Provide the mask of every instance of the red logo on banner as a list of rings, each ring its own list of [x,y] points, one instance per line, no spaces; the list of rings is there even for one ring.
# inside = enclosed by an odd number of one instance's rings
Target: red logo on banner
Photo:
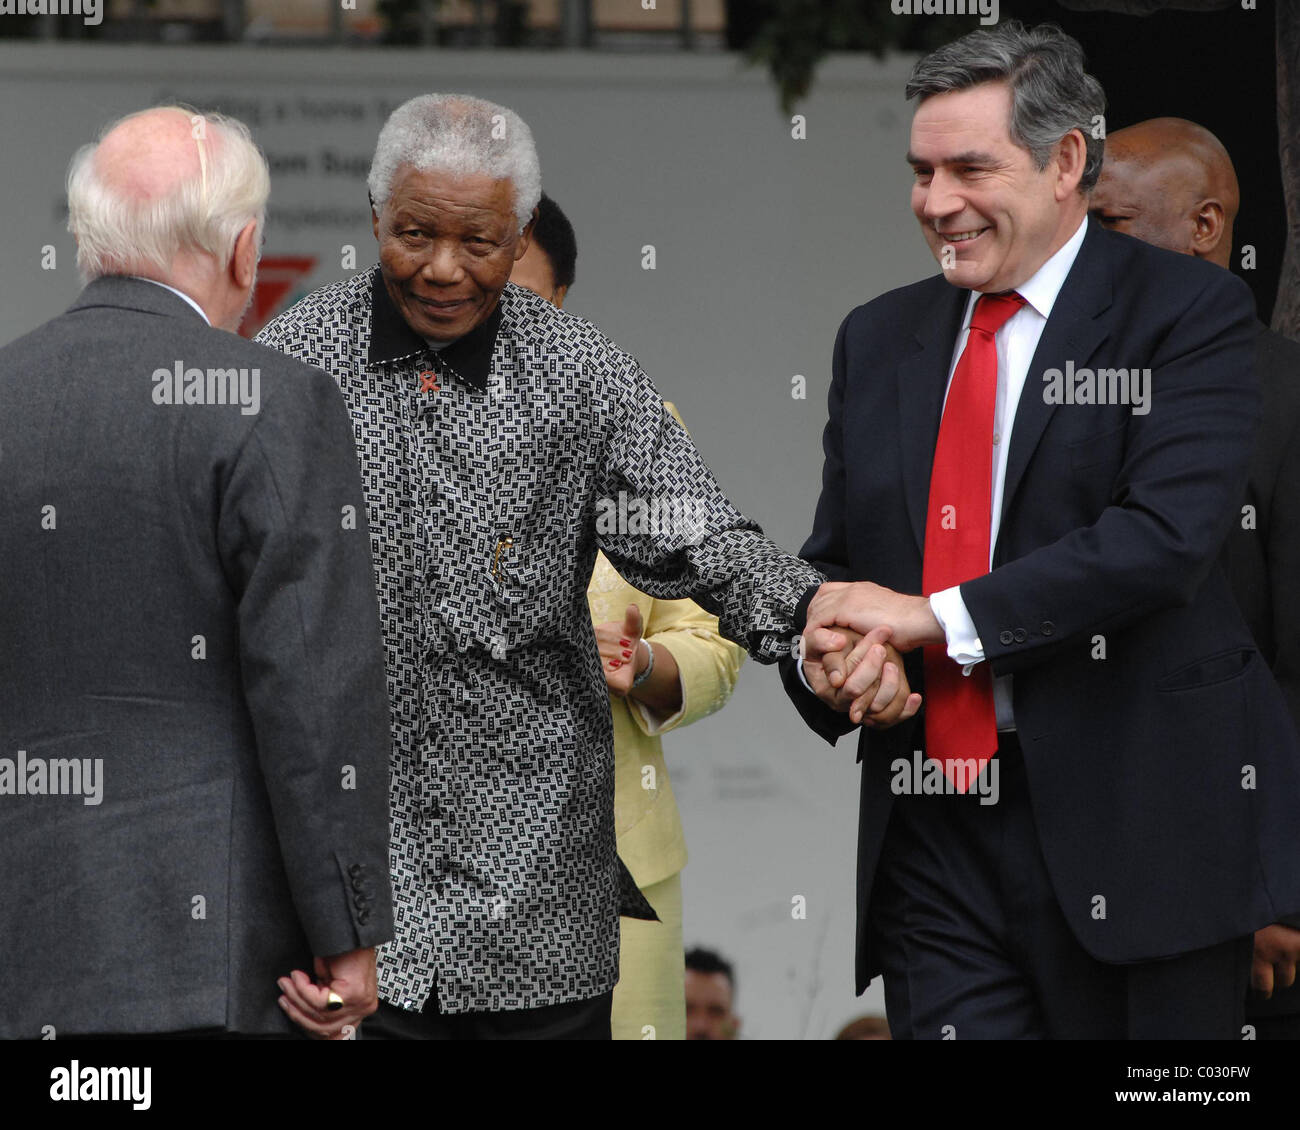
[[[250,339],[283,308],[289,304],[289,299],[299,297],[298,287],[312,272],[317,262],[316,256],[300,255],[264,256],[258,265],[258,275],[251,302],[240,324],[239,334]]]

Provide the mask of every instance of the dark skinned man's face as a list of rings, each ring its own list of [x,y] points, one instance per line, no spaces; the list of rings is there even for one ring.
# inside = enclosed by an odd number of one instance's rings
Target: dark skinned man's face
[[[1144,167],[1125,158],[1121,151],[1106,154],[1098,181],[1089,198],[1089,212],[1105,227],[1135,237],[1155,246],[1183,253],[1190,253],[1196,223],[1180,205],[1185,194],[1170,179],[1168,171],[1158,167]]]
[[[540,244],[533,240],[526,253],[514,265],[510,278],[515,284],[527,288],[550,302],[562,309],[568,287],[557,287],[554,268],[548,255],[541,248]]]
[[[438,171],[420,171],[405,165],[395,175],[388,200],[377,215],[372,211],[373,230],[378,241],[382,276],[389,296],[412,330],[426,339],[451,343],[489,318],[510,275],[513,263],[527,251],[532,222],[520,234],[515,213],[512,181],[480,175],[458,177]]]
[[[732,991],[731,984],[725,973],[706,973],[687,968],[685,976],[686,1022],[688,1040],[728,1040],[736,1038],[739,1022],[732,1012]]]

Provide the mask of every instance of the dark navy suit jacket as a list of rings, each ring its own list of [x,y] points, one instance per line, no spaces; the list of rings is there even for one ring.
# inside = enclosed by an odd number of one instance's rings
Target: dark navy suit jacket
[[[1247,934],[1300,906],[1300,750],[1285,704],[1215,562],[1239,509],[1260,418],[1253,301],[1246,286],[1222,268],[1157,249],[1092,222],[1046,325],[1028,372],[1012,430],[1003,509],[992,572],[960,586],[994,675],[1013,674],[1014,711],[1042,848],[1060,906],[1080,944],[1099,961],[1133,962],[1177,954]],[[920,593],[928,484],[950,363],[968,294],[937,276],[882,296],[848,314],[836,340],[822,494],[804,556],[835,579],[867,579],[906,593]],[[857,978],[860,992],[877,971],[866,929],[873,878],[893,799],[890,762],[925,746],[922,716],[890,731],[861,733]],[[1136,415],[1129,404],[1054,404],[1043,394],[1045,373],[1073,368],[1151,368],[1151,411]],[[782,672],[788,692],[810,726],[832,743],[852,726],[802,688],[789,660]],[[910,683],[924,694],[919,651],[906,661]]]

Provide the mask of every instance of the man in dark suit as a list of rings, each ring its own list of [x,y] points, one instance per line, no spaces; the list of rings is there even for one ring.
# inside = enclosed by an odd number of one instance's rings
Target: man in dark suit
[[[842,581],[808,597],[809,655],[836,621],[860,631],[887,624],[925,701],[922,723],[863,734],[857,987],[883,971],[890,1026],[896,1038],[1239,1038],[1253,932],[1300,902],[1294,814],[1300,801],[1300,761],[1290,717],[1215,562],[1240,501],[1259,417],[1250,291],[1229,273],[1089,224],[1087,194],[1101,166],[1103,94],[1068,35],[1012,22],[965,36],[917,63],[906,92],[919,100],[911,130],[912,208],[944,273],[880,297],[848,315],[836,342],[822,495],[805,556]],[[851,725],[808,690],[791,662],[785,684],[810,726],[832,742]],[[815,662],[808,683],[826,691]],[[854,673],[835,693],[854,693]]]
[[[265,162],[240,122],[167,107],[128,117],[76,156],[69,174],[70,223],[87,287],[70,310],[0,350],[0,626],[0,947],[5,963],[0,1038],[159,1034],[276,1036],[303,1030],[319,1038],[342,1038],[377,1006],[374,947],[392,937],[388,857],[388,716],[382,650],[360,479],[347,412],[328,375],[232,334],[252,291],[269,182]]]
[[[1232,525],[1221,561],[1250,629],[1287,702],[1293,721],[1300,727],[1300,519],[1300,345],[1259,323],[1255,362],[1261,384],[1263,416],[1240,516]],[[1089,200],[1092,213],[1103,225],[1161,247],[1229,268],[1233,251],[1233,227],[1239,204],[1238,182],[1229,154],[1217,137],[1198,124],[1174,117],[1148,120],[1108,134],[1102,172]],[[1300,957],[1300,914],[1290,914],[1256,931],[1252,981],[1254,992],[1247,1002],[1247,1017],[1261,1038],[1300,1038],[1300,989],[1296,985],[1296,964]]]

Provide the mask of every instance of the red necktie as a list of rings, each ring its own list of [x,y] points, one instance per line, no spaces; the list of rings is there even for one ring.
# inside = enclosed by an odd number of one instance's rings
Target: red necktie
[[[931,475],[923,560],[923,595],[928,595],[983,575],[989,571],[993,470],[992,453],[997,384],[996,332],[1025,302],[1019,294],[982,295],[976,303],[966,344],[956,366],[942,416]],[[967,791],[997,749],[996,719],[991,676],[987,662],[979,664],[965,677],[960,666],[948,657],[945,645],[924,647],[926,754],[942,763],[946,777],[962,791]],[[970,774],[967,763],[974,761],[975,775]]]

